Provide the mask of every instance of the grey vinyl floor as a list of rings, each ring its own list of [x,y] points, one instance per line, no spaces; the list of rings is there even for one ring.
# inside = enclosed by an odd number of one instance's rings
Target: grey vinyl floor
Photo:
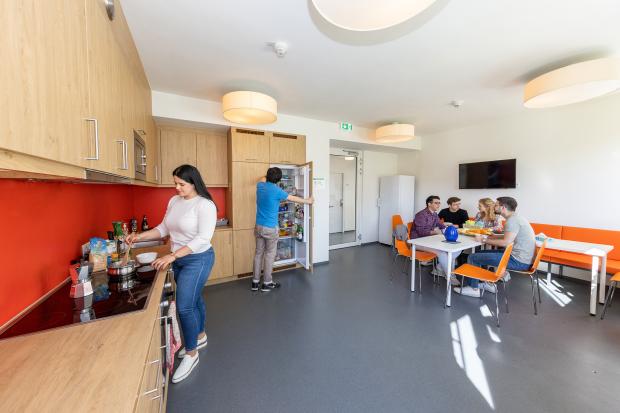
[[[347,231],[343,232],[329,233],[329,246],[336,245],[353,242],[355,241],[356,231]]]
[[[317,266],[312,274],[297,270],[276,275],[283,288],[267,293],[252,293],[246,280],[206,288],[208,347],[200,352],[200,364],[184,382],[169,385],[168,412],[593,412],[620,412],[620,299],[608,312],[604,321],[588,315],[588,285],[565,279],[555,279],[551,288],[544,288],[539,316],[533,316],[529,279],[513,275],[509,285],[510,313],[501,312],[501,327],[497,328],[488,308],[494,309],[493,295],[488,294],[481,300],[453,295],[453,306],[443,309],[444,288],[435,286],[425,268],[421,293],[409,291],[409,277],[397,271],[390,281],[391,255],[388,247],[372,245],[331,251],[329,264]]]

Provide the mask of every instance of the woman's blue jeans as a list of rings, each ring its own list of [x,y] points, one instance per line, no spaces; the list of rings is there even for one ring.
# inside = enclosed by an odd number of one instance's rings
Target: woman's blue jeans
[[[488,266],[497,267],[503,255],[504,250],[483,250],[470,255],[469,256],[467,261],[469,264],[481,267]],[[523,271],[528,271],[532,265],[523,263],[510,256],[510,258],[507,267],[508,270]],[[469,278],[465,278],[465,284],[469,284],[472,288],[479,288],[479,280]]]
[[[174,261],[172,265],[176,286],[176,303],[183,335],[186,351],[193,351],[197,346],[197,337],[205,328],[206,309],[202,293],[202,289],[207,281],[215,261],[215,257],[213,247],[208,250],[201,253],[187,255]]]

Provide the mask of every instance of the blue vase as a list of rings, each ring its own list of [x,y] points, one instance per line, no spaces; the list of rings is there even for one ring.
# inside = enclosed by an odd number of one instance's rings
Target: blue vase
[[[448,226],[444,231],[444,233],[445,239],[449,242],[456,242],[458,238],[458,231],[456,227],[452,226]]]

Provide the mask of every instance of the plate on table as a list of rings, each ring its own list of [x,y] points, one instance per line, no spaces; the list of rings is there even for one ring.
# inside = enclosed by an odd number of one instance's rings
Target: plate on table
[[[494,232],[490,229],[484,228],[475,228],[477,229],[471,228],[466,228],[468,229],[463,229],[462,233],[463,235],[472,236],[472,237],[478,235],[492,235],[493,233]]]

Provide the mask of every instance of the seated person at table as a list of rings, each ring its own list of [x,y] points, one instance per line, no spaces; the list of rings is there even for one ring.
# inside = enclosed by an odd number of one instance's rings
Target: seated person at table
[[[504,236],[500,239],[487,238],[487,236],[476,235],[476,241],[500,248],[495,250],[483,250],[469,256],[468,263],[480,267],[486,266],[497,267],[503,255],[503,248],[513,242],[513,247],[507,268],[518,271],[524,271],[530,268],[534,259],[536,245],[534,232],[528,221],[516,213],[517,201],[511,197],[499,197],[495,204],[495,213],[499,213],[506,219]],[[455,288],[455,292],[468,296],[480,297],[479,280],[464,278],[467,285],[462,288]],[[495,285],[485,283],[484,287],[487,292],[495,293]],[[507,281],[507,270],[503,281]]]
[[[481,198],[478,203],[478,209],[479,211],[476,215],[475,220],[477,224],[482,224],[483,228],[490,228],[496,230],[500,230],[503,228],[504,218],[499,214],[495,214],[495,202],[490,198]]]
[[[461,228],[462,228],[464,223],[468,220],[468,215],[467,211],[461,208],[461,199],[457,197],[451,197],[447,199],[448,208],[443,209],[439,212],[438,217],[444,221],[444,224],[452,224]]]
[[[426,208],[418,212],[415,216],[411,232],[412,239],[442,234],[442,231],[446,226],[440,222],[437,213],[441,204],[439,196],[431,195],[426,200]],[[429,248],[416,246],[417,249],[432,252],[437,255],[439,263],[439,271],[438,275],[444,277],[448,270],[448,265],[447,253]],[[453,284],[458,285],[456,277],[452,276],[451,281]],[[453,261],[460,254],[456,252],[453,256]]]

